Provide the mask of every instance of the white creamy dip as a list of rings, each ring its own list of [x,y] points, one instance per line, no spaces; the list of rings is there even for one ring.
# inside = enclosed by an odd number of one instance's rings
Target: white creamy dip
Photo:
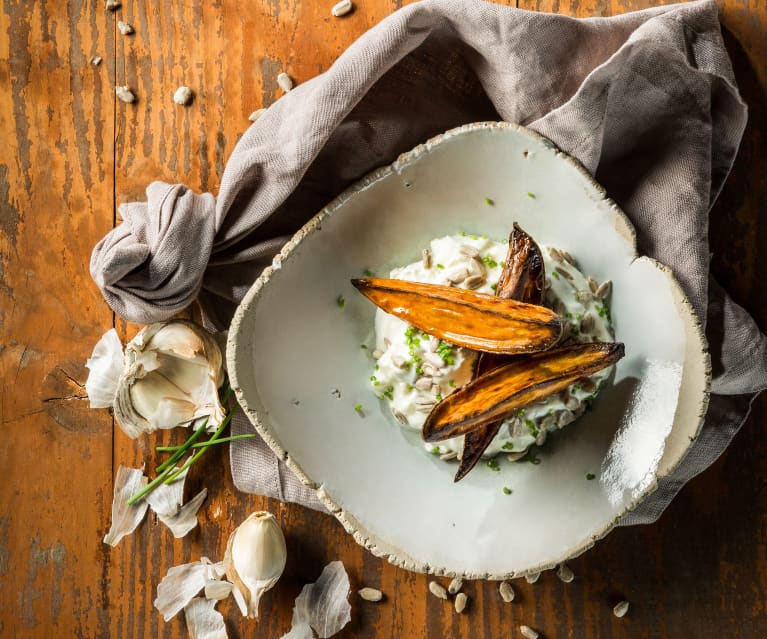
[[[443,342],[378,309],[375,319],[375,369],[371,377],[373,388],[379,398],[388,403],[392,413],[401,425],[417,430],[421,429],[427,415],[435,403],[470,381],[478,352]],[[508,243],[496,242],[480,236],[459,234],[432,240],[423,260],[392,270],[390,278],[468,288],[493,295],[507,254]],[[606,302],[594,293],[603,291],[577,268],[568,254],[551,247],[539,245],[543,254],[547,286],[545,304],[570,320],[570,340],[577,342],[614,341]],[[609,368],[571,386],[568,390],[531,405],[505,420],[498,434],[485,452],[485,457],[492,457],[501,452],[522,453],[535,443],[542,446],[548,433],[561,428],[582,414],[596,394],[600,384],[609,374]],[[425,449],[446,458],[462,454],[463,436],[441,442],[438,446],[427,444]]]

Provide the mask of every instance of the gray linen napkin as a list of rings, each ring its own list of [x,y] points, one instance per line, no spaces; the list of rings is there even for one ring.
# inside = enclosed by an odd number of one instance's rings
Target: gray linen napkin
[[[724,293],[709,276],[708,214],[733,163],[746,121],[746,108],[739,96],[719,27],[716,4],[711,0],[661,7],[611,18],[578,19],[518,10],[473,0],[425,0],[394,13],[355,42],[327,72],[303,84],[277,101],[242,137],[225,168],[218,197],[195,194],[184,186],[153,183],[147,190],[148,201],[122,205],[123,222],[94,248],[90,271],[111,307],[122,317],[142,324],[168,318],[198,298],[208,325],[225,328],[238,301],[284,241],[326,203],[361,176],[439,132],[467,122],[500,119],[521,124],[540,132],[583,163],[630,217],[637,231],[639,250],[670,266],[691,300],[711,343],[715,374],[710,407],[702,435],[674,476],[664,480],[656,493],[622,522],[628,524],[654,522],[683,484],[706,468],[720,455],[744,421],[755,394],[767,386],[767,344],[750,316]],[[237,488],[322,509],[312,492],[301,485],[259,439],[232,443],[232,472]],[[252,429],[242,414],[232,422],[235,434]]]

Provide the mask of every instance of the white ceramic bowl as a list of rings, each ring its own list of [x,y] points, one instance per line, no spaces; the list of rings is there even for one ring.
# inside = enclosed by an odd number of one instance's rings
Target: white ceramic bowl
[[[451,130],[412,150],[347,190],[302,228],[254,284],[237,311],[231,327],[227,357],[236,396],[259,433],[305,484],[316,488],[321,499],[359,543],[392,562],[412,570],[477,578],[505,578],[548,568],[587,549],[655,488],[656,477],[666,475],[679,463],[698,433],[707,405],[710,374],[705,342],[691,307],[667,269],[650,259],[636,257],[633,228],[616,206],[578,164],[535,133],[507,123],[477,123]],[[392,267],[415,261],[430,239],[463,230],[503,240],[515,220],[539,242],[569,250],[586,273],[613,281],[612,310],[616,339],[626,344],[626,356],[616,367],[613,383],[596,400],[593,410],[549,439],[537,464],[503,462],[499,473],[481,465],[457,485],[451,480],[456,467],[426,454],[417,435],[398,427],[385,405],[376,398],[369,383],[373,362],[359,344],[371,342],[375,307],[353,289],[349,281],[369,269],[384,277]],[[586,481],[586,473],[598,474],[600,481]],[[364,418],[354,410],[356,404],[364,405]]]

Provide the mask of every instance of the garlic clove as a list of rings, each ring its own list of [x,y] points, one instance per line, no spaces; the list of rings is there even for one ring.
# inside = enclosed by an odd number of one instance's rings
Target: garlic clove
[[[84,365],[90,370],[85,386],[91,408],[107,408],[113,405],[124,364],[123,348],[115,328],[106,332],[100,339],[95,346],[91,356]]]
[[[187,321],[153,323],[141,330],[126,346],[123,370],[114,402],[114,410],[119,426],[133,439],[144,433],[186,424],[199,417],[209,417],[209,430],[217,428],[225,418],[226,412],[219,400],[218,389],[224,378],[223,362],[220,348],[212,337],[200,327]]]
[[[243,597],[248,617],[257,617],[259,601],[264,592],[272,588],[281,576],[285,566],[287,553],[284,535],[275,517],[268,512],[260,511],[249,516],[231,535],[228,542],[225,557],[226,575]]]

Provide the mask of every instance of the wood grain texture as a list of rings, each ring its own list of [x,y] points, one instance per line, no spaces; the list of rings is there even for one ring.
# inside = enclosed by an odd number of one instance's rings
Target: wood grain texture
[[[338,637],[518,637],[520,623],[539,629],[545,639],[710,639],[767,637],[767,484],[765,477],[767,402],[762,398],[732,446],[713,467],[686,487],[656,525],[617,530],[571,565],[578,578],[567,586],[548,573],[535,586],[519,581],[514,604],[502,604],[495,583],[466,583],[469,607],[461,617],[427,592],[428,577],[399,570],[359,548],[334,519],[298,507],[235,492],[225,449],[208,452],[186,481],[189,496],[205,485],[210,492],[196,531],[179,541],[151,516],[113,551],[100,542],[109,525],[112,477],[117,464],[155,466],[154,445],[182,440],[180,432],[131,441],[113,427],[107,411],[88,411],[83,399],[84,362],[96,340],[114,321],[86,271],[92,245],[115,223],[115,203],[143,198],[143,188],[154,178],[182,182],[199,191],[216,192],[227,157],[248,124],[247,115],[281,96],[274,78],[283,69],[300,83],[324,71],[355,38],[402,4],[391,0],[358,0],[356,11],[341,20],[329,17],[329,3],[312,0],[128,1],[117,15],[107,14],[101,0],[64,2],[5,0],[0,11],[0,136],[6,147],[0,163],[0,416],[5,436],[0,458],[0,637],[186,637],[182,618],[165,623],[152,605],[157,585],[169,567],[204,556],[221,558],[229,533],[249,513],[262,507],[275,513],[286,531],[290,561],[279,585],[263,599],[260,621],[242,619],[229,601],[220,605],[232,638],[278,638],[289,629],[293,601],[303,584],[314,580],[328,560],[343,559],[355,590],[364,585],[381,588],[387,597],[380,605],[353,600],[352,622]],[[767,221],[760,215],[767,197],[764,124],[767,107],[767,6],[754,0],[722,0],[720,4],[727,43],[751,118],[738,160],[711,218],[716,277],[767,328],[767,290],[759,278],[767,248]],[[582,16],[609,15],[646,6],[646,0],[522,1],[519,7]],[[173,91],[184,83],[196,93],[190,107],[173,104]],[[114,84],[128,84],[138,96],[135,105],[114,100]],[[617,620],[610,607],[624,596],[633,603],[628,617]],[[134,25],[136,35],[120,36],[115,27],[117,17]],[[138,327],[116,322],[123,337],[132,336]],[[94,53],[105,59],[99,68],[87,63]]]

